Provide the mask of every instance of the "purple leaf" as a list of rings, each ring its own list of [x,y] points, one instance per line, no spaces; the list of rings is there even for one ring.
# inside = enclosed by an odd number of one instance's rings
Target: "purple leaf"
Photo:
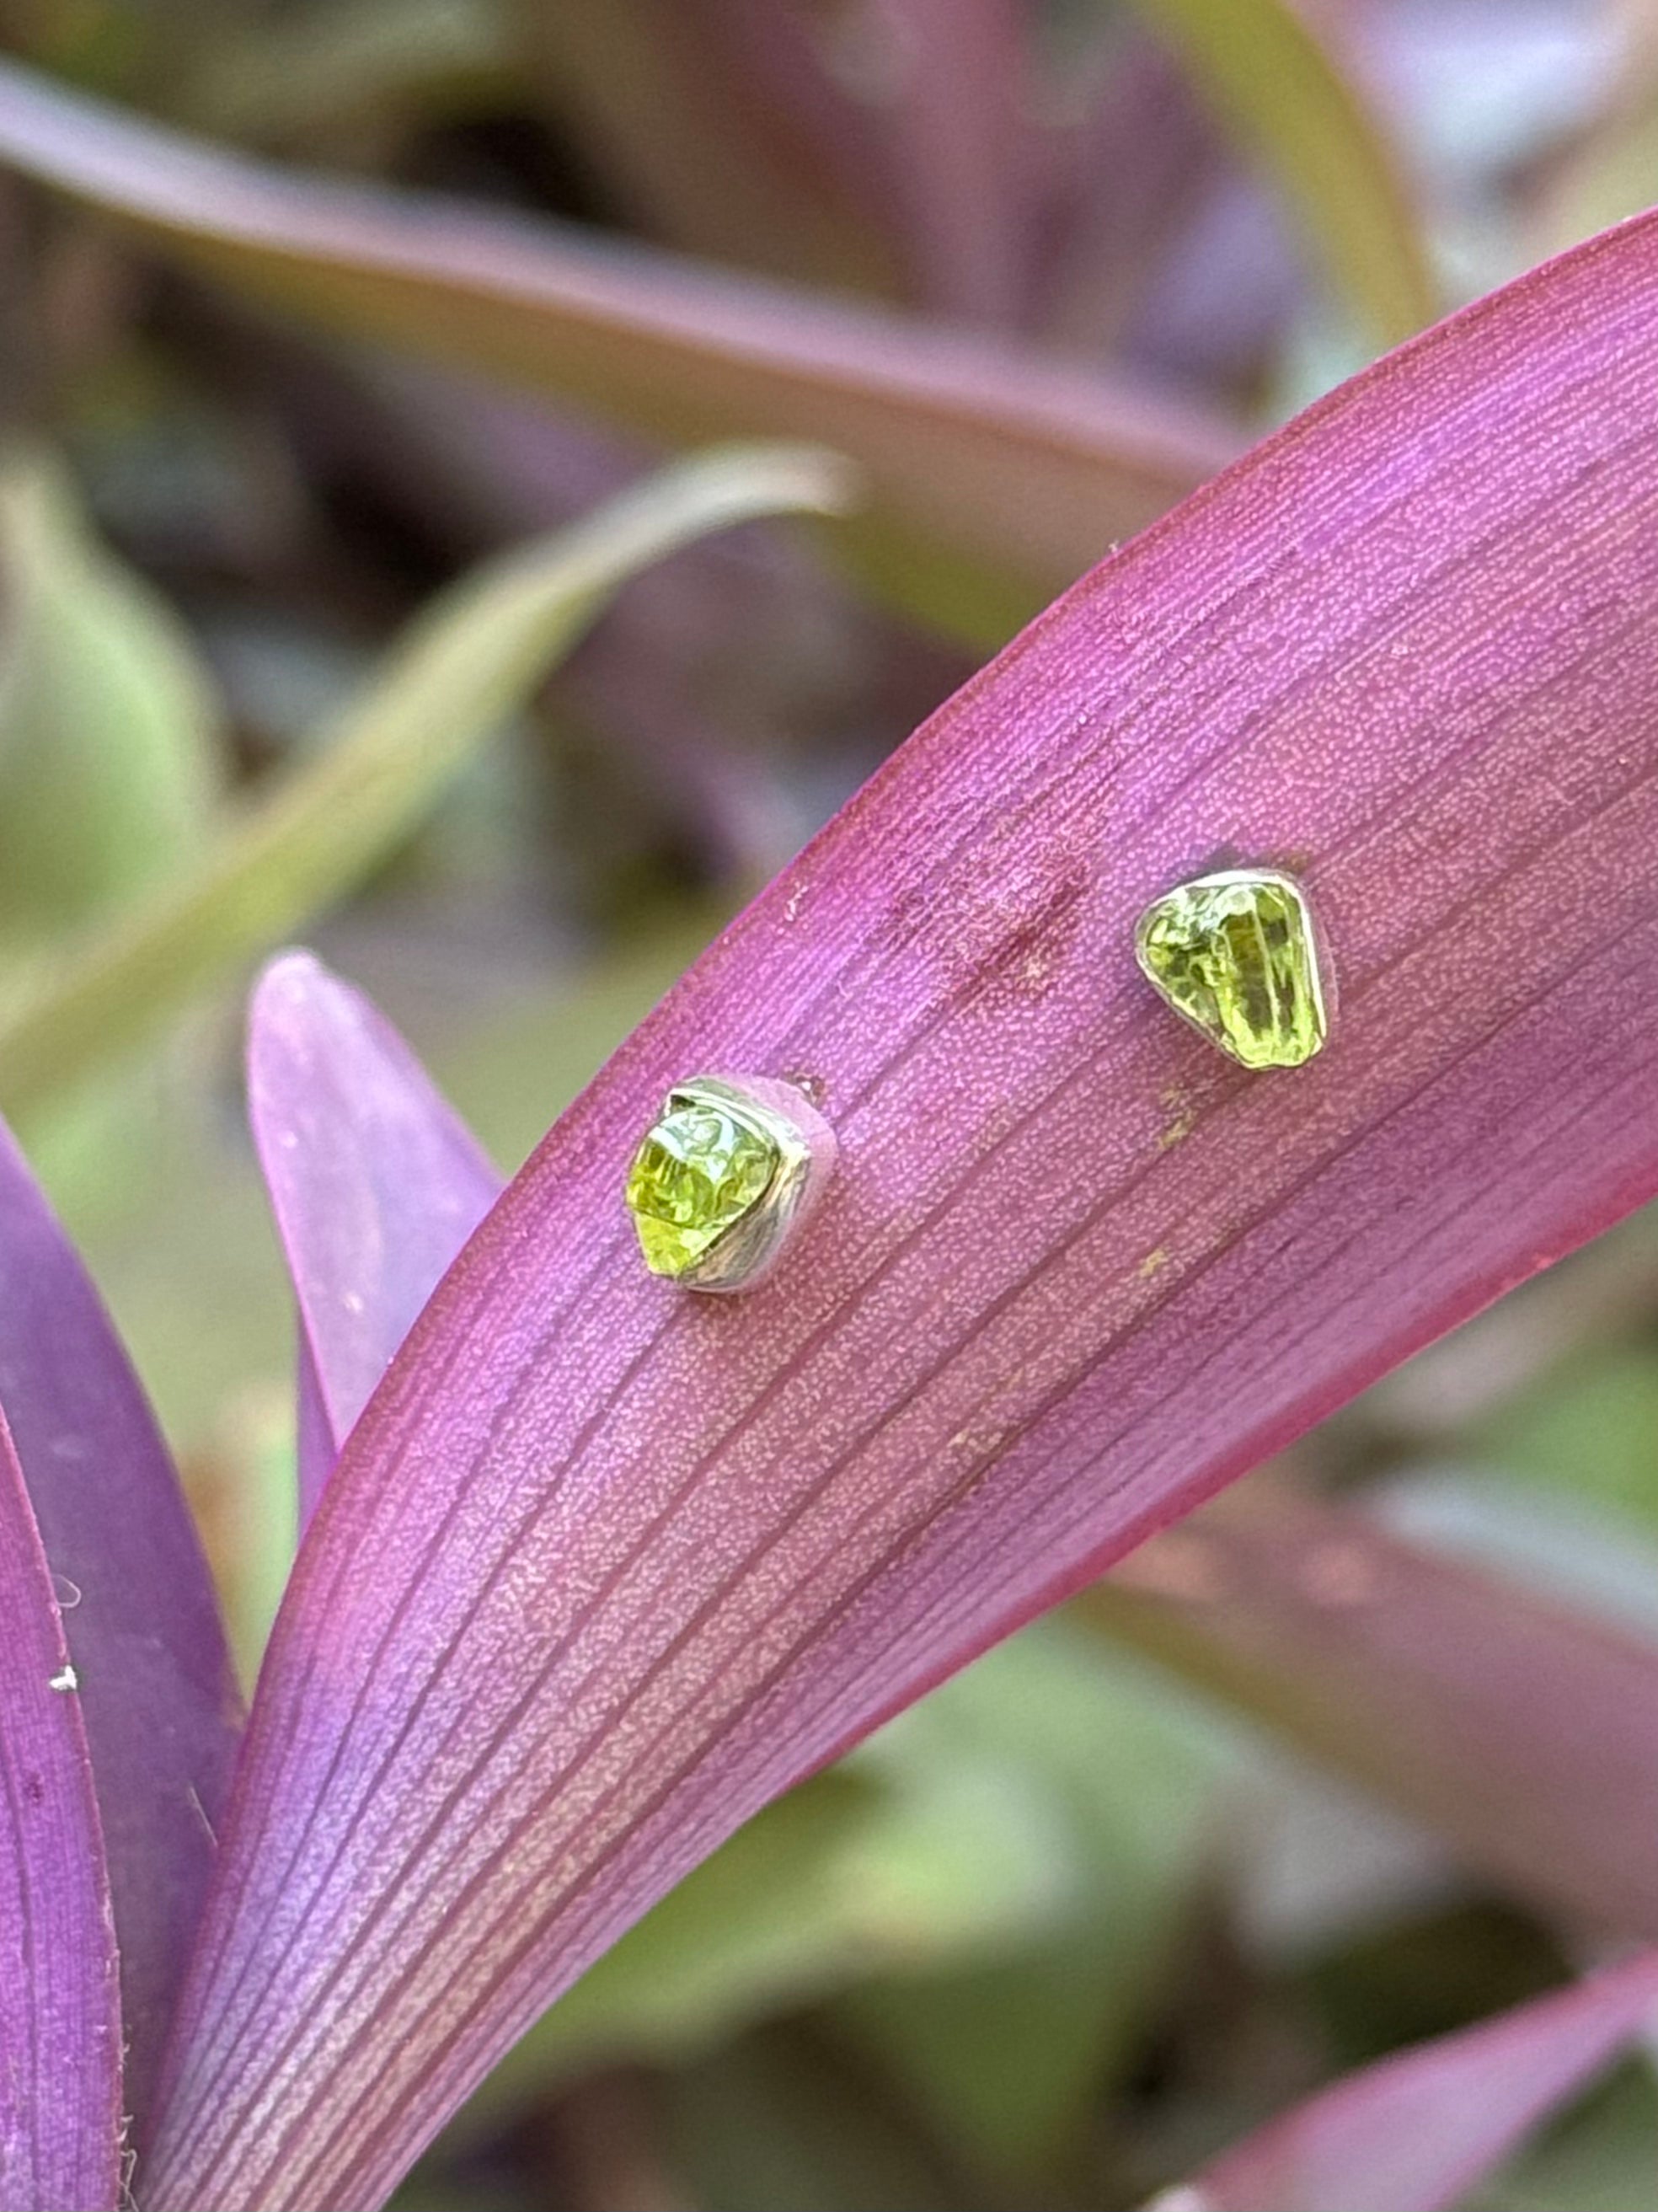
[[[100,1301],[9,1135],[0,1125],[0,1395],[62,1606],[94,1772],[120,1954],[123,2008],[130,2048],[125,2097],[141,2141],[148,2125],[155,2068],[208,1881],[236,1748],[240,1711],[213,1585],[167,1449]]]
[[[114,1935],[92,1772],[76,1682],[49,1571],[9,1437],[0,1427],[0,2212],[113,2212],[121,2189],[121,2024]]]
[[[1447,2212],[1506,2159],[1543,2118],[1588,2082],[1658,2018],[1658,1953],[1648,1951],[1561,1992],[1513,2009],[1479,2026],[1403,2051],[1345,2078],[1253,2134],[1209,2165],[1190,2184],[1162,2195],[1147,2212]]]
[[[358,993],[332,976],[310,955],[295,951],[275,959],[264,972],[251,1006],[248,1062],[249,1116],[295,1291],[301,1327],[301,1512],[307,1520],[338,1452],[393,1353],[457,1252],[500,1193],[503,1181],[394,1030]]]
[[[1181,1528],[1153,1540],[1076,1603],[1084,1617],[1243,1708],[1433,1829],[1482,1872],[1545,1906],[1651,1939],[1658,1932],[1658,1650],[1502,1579],[1395,1538],[1363,1515],[1250,1486],[1224,1497]]]
[[[1658,1192],[1658,1022],[1642,1019],[1658,965],[1650,858],[1658,833],[1658,221],[1637,222],[1513,285],[1355,380],[1087,579],[955,697],[702,958],[555,1129],[450,1270],[357,1426],[302,1550],[262,1677],[240,1791],[181,2027],[151,2212],[373,2205],[507,2043],[653,1899],[768,1797],[1495,1296]],[[695,1298],[644,1275],[618,1198],[629,1155],[671,1081],[705,1067],[811,1079],[842,1146],[830,1197],[774,1287],[730,1302]],[[1134,968],[1133,923],[1148,898],[1226,852],[1295,866],[1326,921],[1342,994],[1331,1048],[1300,1072],[1250,1078],[1168,1014]]]

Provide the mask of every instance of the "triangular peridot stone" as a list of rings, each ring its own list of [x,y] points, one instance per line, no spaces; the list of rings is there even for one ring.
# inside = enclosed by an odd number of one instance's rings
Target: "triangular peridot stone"
[[[1289,877],[1267,869],[1238,869],[1193,879],[1157,899],[1141,917],[1135,941],[1140,967],[1167,1002],[1223,1052],[1251,1069],[1298,1066],[1312,1058],[1326,1042],[1327,1017],[1318,949],[1304,894]]]

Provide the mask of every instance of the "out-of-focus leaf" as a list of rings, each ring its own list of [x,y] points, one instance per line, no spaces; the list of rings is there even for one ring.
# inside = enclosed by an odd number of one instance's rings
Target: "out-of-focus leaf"
[[[418,100],[425,118],[441,112],[470,87],[506,77],[508,51],[497,0],[311,0],[311,4],[234,24],[210,40],[171,108],[228,137],[279,143],[305,137],[368,112]]]
[[[1593,14],[1580,32],[1594,60],[1587,72],[1580,66],[1580,98],[1565,118],[1554,117],[1554,149],[1543,141],[1540,184],[1533,195],[1528,243],[1534,255],[1563,250],[1586,236],[1636,214],[1658,200],[1658,14],[1647,0],[1626,0],[1625,4]],[[1574,125],[1564,152],[1558,151],[1562,121]]]
[[[1181,1927],[1207,1848],[1216,1840],[1217,1787],[1230,1764],[1218,1735],[1122,1657],[1107,1658],[1072,1628],[1038,1624],[941,1689],[906,1719],[925,1723],[956,1760],[995,1759],[1004,1795],[1043,1809],[1051,1834],[1046,1855],[1062,1888],[1042,1928],[1002,1958],[930,1966],[921,1960],[867,1979],[836,2007],[836,2020],[877,2053],[884,2076],[907,2082],[942,2135],[956,2142],[999,2197],[1029,2190],[1035,2174],[1053,2184],[1075,2152],[1090,2105],[1120,2065]]]
[[[699,2203],[729,2212],[962,2212],[964,2185],[900,2113],[887,2108],[865,2075],[839,2067],[815,2039],[756,2034],[671,2076],[665,2086],[668,2142],[676,2168],[688,2175]]]
[[[1191,2183],[1160,2196],[1147,2212],[1448,2212],[1500,2163],[1543,2118],[1591,2080],[1658,2018],[1658,1954],[1649,1953],[1476,2027],[1400,2053],[1347,2077],[1260,2129],[1205,2167]]]
[[[89,535],[66,472],[47,450],[13,446],[0,464],[0,1007],[15,1007],[76,933],[112,919],[189,867],[205,844],[222,773],[216,692],[182,623],[157,594]],[[145,1140],[155,1106],[156,1069],[145,1066],[99,1073],[27,1120],[31,1158],[45,1182],[115,1209],[128,1207],[146,1179]]]
[[[1658,2081],[1649,2060],[1629,2063],[1533,2146],[1528,2147],[1505,2172],[1465,2200],[1465,2212],[1625,2212],[1645,2203],[1651,2194],[1655,2143],[1658,2142]]]
[[[1539,212],[1530,243],[1540,253],[1558,251],[1652,204],[1658,197],[1658,82],[1649,82],[1642,96],[1621,108],[1552,179]]]
[[[68,1082],[152,1025],[194,991],[288,935],[301,921],[349,890],[418,820],[465,760],[530,690],[631,572],[700,533],[752,516],[805,508],[834,510],[844,501],[847,478],[830,456],[805,449],[756,447],[708,453],[632,489],[568,532],[496,560],[446,594],[394,648],[363,695],[344,708],[308,761],[221,836],[199,867],[87,945],[0,1022],[0,1100],[14,1109]]]
[[[692,835],[719,879],[756,887],[798,850],[819,818],[845,753],[867,760],[884,736],[890,744],[971,670],[972,658],[859,601],[816,556],[804,532],[773,529],[704,540],[632,582],[557,685],[558,723],[593,726],[594,742],[623,769],[641,770],[645,822],[661,809]],[[422,361],[377,359],[365,373],[377,419],[387,430],[380,480],[396,498],[415,483],[440,523],[512,538],[549,529],[619,489],[646,465],[638,445],[562,410]]]
[[[1515,1480],[1501,1468],[1429,1467],[1406,1469],[1365,1494],[1364,1509],[1408,1543],[1536,1591],[1562,1607],[1623,1630],[1645,1643],[1658,1644],[1658,1531],[1644,1530],[1593,1498],[1584,1499]]]
[[[1649,1533],[1658,1529],[1658,1358],[1646,1350],[1615,1348],[1580,1352],[1570,1364],[1467,1431],[1462,1450],[1510,1478],[1626,1514]]]
[[[160,1421],[185,1463],[208,1449],[229,1403],[251,1385],[264,1395],[283,1387],[292,1306],[264,1200],[246,1149],[225,1118],[222,1095],[194,1081],[181,1085],[144,1125],[147,1176],[133,1210],[111,1215],[97,1204],[76,1206],[72,1189],[64,1207],[71,1229],[155,1404]],[[222,1038],[215,1064],[222,1068],[232,1048]]]
[[[983,324],[1012,325],[1019,322],[1030,288],[1037,134],[1033,126],[1035,97],[1031,79],[1033,11],[1020,0],[875,0],[864,20],[884,29],[892,51],[882,109],[924,304],[936,312]]]
[[[738,432],[823,437],[867,470],[872,517],[849,538],[891,592],[959,626],[1002,637],[1046,596],[1217,470],[1235,449],[1230,430],[1017,348],[927,329],[526,220],[266,168],[67,94],[12,64],[0,64],[0,159],[108,209],[218,278],[339,326],[562,394],[654,434],[681,440]]]
[[[723,7],[683,0],[517,0],[515,12],[524,52],[564,128],[572,132],[618,205],[649,234],[687,251],[768,272],[851,289],[894,289],[894,259],[881,226],[817,138],[774,103],[774,88],[751,64],[744,42]]]
[[[122,2040],[113,1928],[91,1767],[59,1607],[10,1438],[0,1422],[0,2212],[35,2212],[45,2205],[113,2212],[120,2194]]]
[[[1567,1967],[1559,1946],[1536,1923],[1493,1899],[1444,1885],[1364,1908],[1355,1896],[1347,1912],[1316,1929],[1290,1932],[1277,1958],[1289,1968],[1298,2002],[1311,2010],[1331,2079],[1385,2059],[1401,2049],[1456,2033],[1558,1990]]]
[[[1433,320],[1439,311],[1424,235],[1384,131],[1295,0],[1134,0],[1150,22],[1175,44],[1238,136],[1278,179],[1321,258],[1337,295],[1347,300],[1375,342],[1394,344]]]
[[[1278,265],[1256,254],[1242,271],[1235,254],[1226,267],[1231,289],[1209,280],[1213,259],[1193,222],[1219,188],[1254,197],[1240,179],[1230,179],[1218,126],[1175,49],[1140,21],[1114,20],[1108,69],[1072,131],[1054,197],[1052,268],[1036,270],[1038,322],[1048,342],[1083,360],[1131,355],[1157,374],[1166,356],[1158,310],[1169,292],[1183,305],[1195,286],[1202,292],[1196,314],[1179,318],[1173,362],[1176,383],[1210,388],[1242,382],[1239,372],[1272,328],[1286,320],[1286,243],[1267,240]],[[1047,65],[1066,83],[1087,80],[1089,56],[1062,53]],[[1254,344],[1238,348],[1239,330],[1248,330]]]
[[[1467,1431],[1520,1398],[1547,1389],[1555,1376],[1565,1379],[1586,1353],[1625,1347],[1658,1307],[1658,1209],[1636,1213],[1558,1273],[1546,1274],[1402,1368],[1372,1391],[1354,1416],[1394,1455],[1401,1445],[1454,1459],[1463,1452]]]
[[[1327,399],[1080,585],[951,701],[720,939],[566,1115],[452,1267],[359,1422],[302,1547],[267,1658],[179,2040],[173,2098],[146,2191],[155,2212],[374,2203],[486,2067],[623,1929],[763,1802],[1517,1281],[1658,1193],[1658,1029],[1627,1018],[1658,957],[1649,860],[1658,830],[1658,465],[1649,398],[1658,365],[1658,217],[1610,234],[1459,315]],[[841,1168],[794,1260],[753,1297],[699,1300],[647,1277],[617,1196],[629,1155],[670,1084],[699,1065],[771,1072],[813,1082],[841,1140]],[[1252,1080],[1165,1015],[1131,959],[1135,913],[1224,847],[1292,860],[1323,916],[1343,984],[1332,1048],[1293,1076]]]
[[[905,0],[840,10],[779,7],[771,0],[692,0],[714,65],[744,80],[750,101],[762,104],[770,131],[788,137],[797,161],[806,147],[873,234],[886,241],[903,296],[918,304],[942,306],[941,269],[932,257],[934,216],[915,190],[914,153],[903,143],[912,102],[906,99],[906,70],[942,77],[954,75],[955,56],[933,46],[918,56],[897,21]],[[975,37],[979,0],[973,0],[953,16],[953,25]],[[964,118],[963,137],[991,152],[978,130],[982,113]],[[969,195],[977,202],[982,185],[975,177]],[[1005,207],[994,217],[999,228],[1007,217]]]
[[[149,588],[88,538],[63,474],[45,453],[14,452],[0,466],[0,934],[26,950],[174,876],[201,842],[219,778],[215,740],[219,715],[211,685],[179,621]]]
[[[520,2078],[541,2078],[610,2057],[683,2061],[770,2009],[822,1996],[883,1962],[896,1945],[927,1955],[930,1918],[959,1940],[964,1919],[960,1896],[930,1890],[925,1880],[906,1885],[909,1916],[900,1928],[890,1889],[882,1889],[895,1797],[877,1775],[853,1765],[810,1783],[762,1813],[651,1913],[519,2045],[501,2069]],[[1017,1929],[1042,1878],[1029,1857],[1029,1836],[1022,1828],[975,1906],[993,1933],[1008,1917]],[[960,1859],[980,1840],[963,1828],[953,1804],[949,1822],[930,1839]],[[899,1797],[893,1843],[919,1875],[931,1863],[902,1823],[908,1809]],[[996,1860],[993,1835],[981,1856]]]
[[[1658,1649],[1500,1580],[1397,1540],[1359,1515],[1260,1488],[1231,1492],[1181,1528],[1153,1540],[1074,1607],[1082,1617],[1260,1717],[1434,1829],[1473,1863],[1526,1894],[1617,1929],[1658,1936],[1658,1868],[1649,1839],[1658,1828]]]

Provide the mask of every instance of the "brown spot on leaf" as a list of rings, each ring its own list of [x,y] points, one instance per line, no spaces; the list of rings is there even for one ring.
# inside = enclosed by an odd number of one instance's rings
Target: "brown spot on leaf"
[[[890,911],[884,938],[891,946],[921,950],[938,957],[954,999],[993,1009],[1040,999],[1054,986],[1074,942],[1092,873],[1081,852],[1016,846],[1011,838],[979,854],[970,877],[922,884],[900,893]]]

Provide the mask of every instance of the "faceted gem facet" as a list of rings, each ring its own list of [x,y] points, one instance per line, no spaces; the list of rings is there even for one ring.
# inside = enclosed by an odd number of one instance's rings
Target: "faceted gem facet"
[[[700,1099],[671,1098],[667,1109],[648,1132],[633,1160],[624,1193],[647,1267],[653,1273],[671,1279],[683,1276],[762,1199],[779,1165],[780,1150],[772,1139],[726,1107]]]
[[[1135,945],[1142,969],[1170,1006],[1228,1055],[1251,1069],[1297,1066],[1313,1058],[1326,1041],[1327,1018],[1318,950],[1305,896],[1291,878],[1266,868],[1222,872],[1180,885],[1153,902],[1139,921]]]

